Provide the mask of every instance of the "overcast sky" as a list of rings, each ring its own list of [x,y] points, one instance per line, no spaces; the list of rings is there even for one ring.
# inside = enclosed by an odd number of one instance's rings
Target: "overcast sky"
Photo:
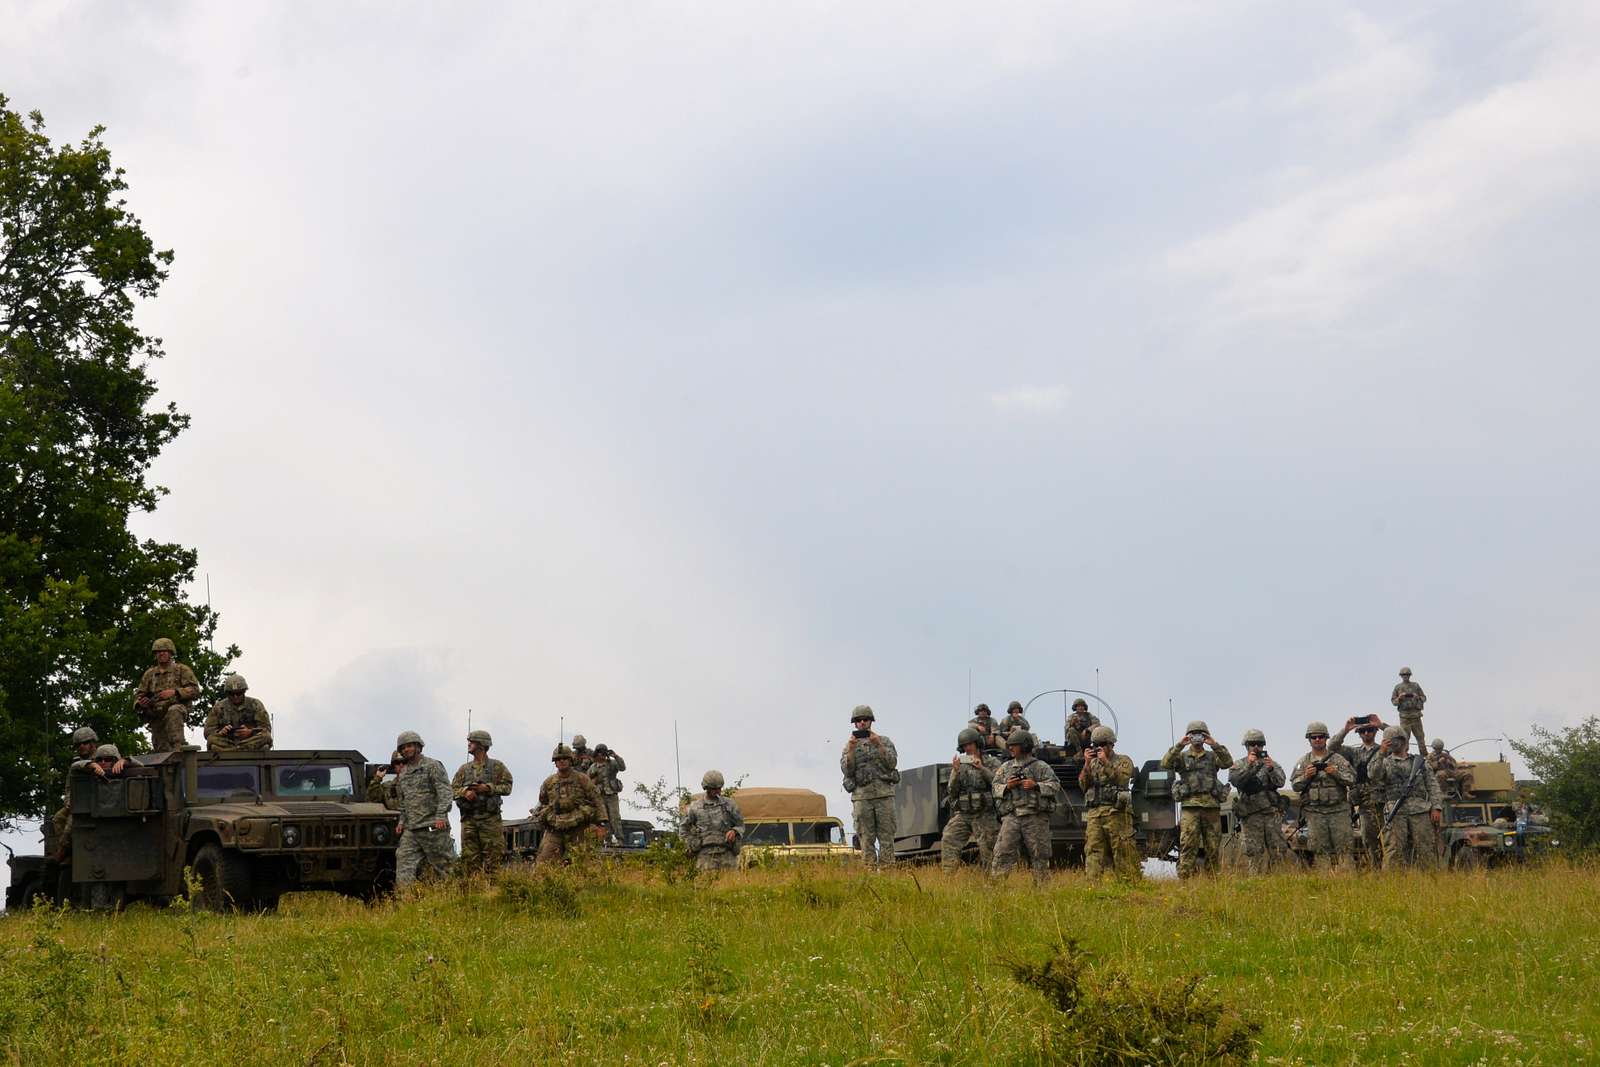
[[[1101,688],[1138,760],[1167,747],[1168,701],[1231,745],[1253,725],[1287,758],[1310,720],[1382,712],[1402,664],[1428,690],[1427,730],[1448,743],[1573,722],[1595,711],[1600,614],[1595,251],[1600,231],[1600,13],[1593,4],[1047,4],[31,4],[0,0],[0,90],[67,140],[100,122],[150,234],[177,254],[169,283],[141,320],[166,340],[160,395],[195,417],[153,470],[171,494],[140,531],[196,547],[243,674],[274,714],[280,747],[353,746],[378,759],[411,727],[451,769],[462,760],[468,707],[518,779],[508,815],[526,811],[564,722],[623,753],[631,782],[672,775],[675,722],[686,783],[712,766],[752,783],[817,787],[849,822],[836,762],[852,705],[870,702],[907,767],[948,757],[973,697],[995,706],[1053,688]],[[1059,739],[1061,703],[1046,697],[1034,724]]]

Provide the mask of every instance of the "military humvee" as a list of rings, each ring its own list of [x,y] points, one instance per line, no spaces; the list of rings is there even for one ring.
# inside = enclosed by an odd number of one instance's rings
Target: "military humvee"
[[[1469,794],[1458,799],[1446,797],[1441,832],[1442,846],[1451,868],[1469,870],[1522,862],[1559,848],[1559,843],[1550,827],[1539,820],[1518,822],[1516,807],[1518,785],[1506,760],[1461,762],[1461,768],[1473,771],[1474,787]]]
[[[735,798],[745,819],[746,830],[739,858],[740,867],[762,866],[777,862],[804,860],[847,861],[854,853],[846,840],[844,826],[839,819],[828,815],[825,796],[808,789],[746,786],[738,789]]]
[[[945,799],[951,768],[947,761],[902,771],[895,798],[896,830],[895,854],[898,861],[935,862],[939,859],[941,836],[951,814]],[[1136,843],[1143,857],[1176,861],[1177,815],[1172,792],[1172,772],[1160,768],[1160,760],[1149,760],[1137,769],[1130,788]],[[1063,800],[1051,814],[1052,866],[1082,866],[1085,831],[1083,794],[1077,783],[1083,760],[1075,749],[1043,741],[1036,746],[1035,755],[1054,769],[1063,789]],[[976,862],[976,844],[969,844],[963,861]]]
[[[38,857],[14,857],[8,902],[42,894],[87,907],[114,907],[139,898],[161,903],[188,892],[183,872],[190,867],[198,881],[197,905],[209,909],[274,907],[284,892],[318,888],[367,897],[393,883],[396,813],[359,798],[370,767],[356,751],[203,752],[192,749],[141,756],[144,766],[130,766],[121,777],[103,779],[78,770],[69,777],[72,805],[70,864],[58,870]]]
[[[666,834],[647,821],[622,819],[621,844],[607,843],[596,850],[599,855],[614,858],[624,858],[642,856],[652,842]],[[506,846],[505,863],[532,862],[537,854],[542,831],[533,818],[503,821],[502,830]]]

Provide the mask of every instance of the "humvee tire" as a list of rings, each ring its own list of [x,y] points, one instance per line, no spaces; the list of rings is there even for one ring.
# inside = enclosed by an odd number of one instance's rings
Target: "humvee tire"
[[[1450,869],[1458,871],[1478,871],[1484,869],[1487,865],[1486,859],[1480,850],[1464,843],[1457,846],[1451,856],[1449,865]]]
[[[194,903],[203,910],[221,912],[231,910],[249,910],[255,906],[252,876],[248,859],[234,850],[226,850],[217,843],[207,843],[196,853],[192,866],[201,887]]]

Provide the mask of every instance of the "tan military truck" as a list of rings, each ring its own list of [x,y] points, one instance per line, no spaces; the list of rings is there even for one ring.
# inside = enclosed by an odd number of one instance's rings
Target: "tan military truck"
[[[825,796],[809,789],[747,786],[738,789],[733,798],[739,806],[746,824],[743,846],[738,861],[743,869],[794,861],[844,861],[853,855],[840,820],[828,815]]]

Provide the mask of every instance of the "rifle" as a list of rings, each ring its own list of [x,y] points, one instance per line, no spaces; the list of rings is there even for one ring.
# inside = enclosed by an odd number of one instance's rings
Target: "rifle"
[[[1424,763],[1423,757],[1412,755],[1412,769],[1404,788],[1401,793],[1391,804],[1387,805],[1384,821],[1384,827],[1387,828],[1392,822],[1400,806],[1409,796],[1419,778],[1419,772]]]

